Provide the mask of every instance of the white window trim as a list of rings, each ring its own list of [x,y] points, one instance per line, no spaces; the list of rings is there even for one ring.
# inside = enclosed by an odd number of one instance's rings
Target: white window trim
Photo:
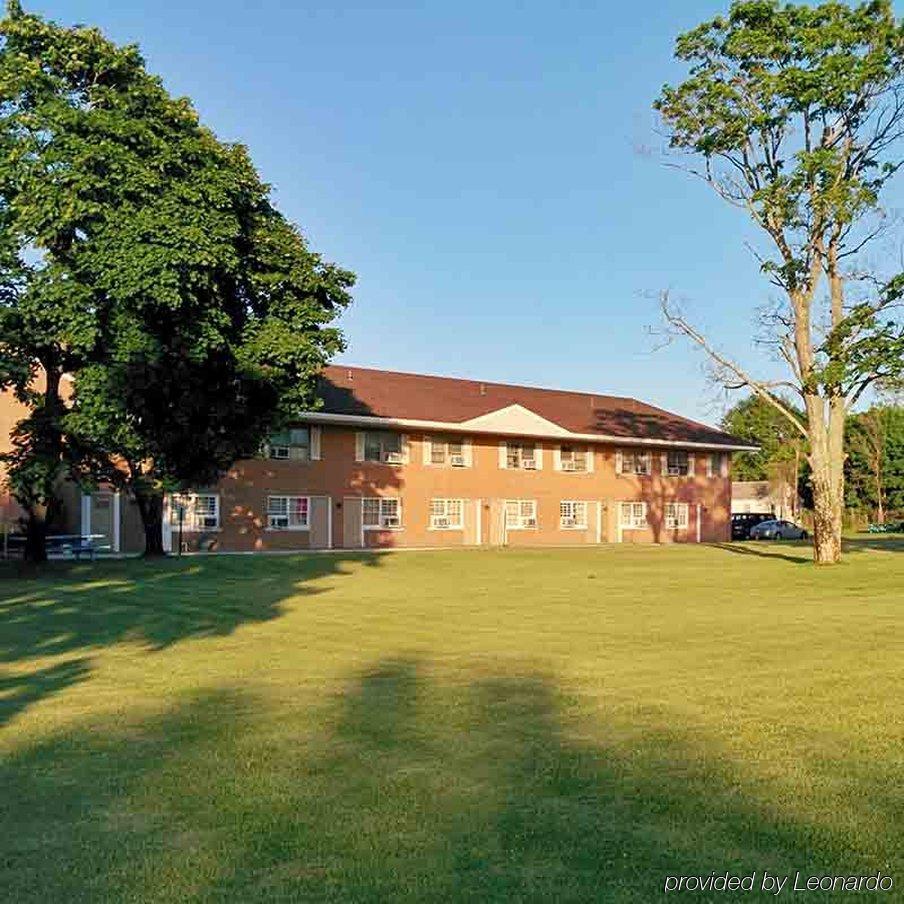
[[[178,531],[178,506],[184,503],[186,508],[186,516],[181,527],[183,533],[198,533],[219,532],[221,528],[221,517],[220,496],[216,493],[199,493],[174,494],[170,496],[170,528]],[[202,526],[196,525],[194,520],[196,516],[195,508],[197,500],[202,497],[215,499],[214,516],[216,520],[216,527]]]
[[[394,467],[398,467],[408,463],[409,459],[408,450],[408,435],[394,430],[373,430],[357,431],[356,436],[356,462],[372,465],[386,465]],[[387,452],[381,441],[380,447],[380,459],[366,459],[366,433],[394,434],[399,436],[399,453]],[[398,460],[390,460],[389,455],[398,455]]]
[[[663,518],[664,527],[668,530],[687,530],[689,527],[689,517],[690,515],[689,504],[685,502],[667,502],[664,507]],[[670,509],[676,509],[674,516],[669,514]]]
[[[401,531],[403,527],[402,502],[400,497],[385,496],[383,497],[362,497],[361,509],[362,531]],[[377,500],[379,505],[378,516],[380,523],[376,525],[369,525],[364,522],[364,516],[365,502],[369,500]],[[396,504],[396,508],[399,524],[396,526],[388,526],[383,524],[384,515],[382,511],[383,503],[387,501],[394,501]]]
[[[583,500],[560,500],[559,525],[559,530],[573,530],[584,531],[588,530],[589,524],[588,518],[589,510],[589,503]],[[583,521],[575,524],[567,525],[563,523],[564,517],[562,513],[562,505],[570,505],[574,511],[574,506],[579,506],[583,507]]]
[[[428,434],[423,437],[423,463],[426,467],[437,468],[447,468],[457,470],[470,468],[472,464],[471,440],[467,437],[444,437]],[[461,445],[461,463],[453,463],[449,447],[453,443]],[[443,462],[433,462],[433,452],[435,441],[443,445]]]
[[[430,499],[428,507],[428,530],[433,531],[459,531],[464,530],[465,504],[466,500],[457,498],[443,498],[435,497]],[[448,510],[449,503],[458,503],[459,519],[457,523],[454,522],[447,525],[437,525],[434,519],[441,518],[448,518],[448,515],[434,515],[432,511],[433,503],[443,503],[445,509]]]
[[[307,425],[293,427],[287,428],[285,432],[291,432],[291,430],[308,430],[308,440],[307,445],[293,444],[285,445],[272,443],[268,440],[265,444],[266,458],[271,461],[288,461],[305,463],[319,459],[319,439],[321,428]],[[284,454],[274,455],[275,450],[284,450]],[[301,450],[305,454],[298,454]]]
[[[500,445],[500,468],[509,470],[534,471],[542,470],[543,465],[542,454],[543,450],[540,441],[511,439],[502,441]],[[518,463],[514,466],[510,465],[508,460],[509,446],[518,446]],[[532,446],[534,452],[533,457],[525,457],[523,453],[523,446]],[[524,467],[524,461],[533,461],[533,467]]]
[[[694,476],[694,456],[690,451],[682,449],[673,449],[662,453],[662,476],[670,478],[681,479],[685,479]],[[669,454],[679,454],[683,452],[687,457],[687,472],[683,474],[681,473],[673,473],[669,470],[668,459]]]
[[[524,530],[537,530],[539,525],[537,510],[537,500],[533,499],[504,499],[505,527],[507,531]],[[519,509],[518,524],[514,525],[509,524],[508,511],[509,504],[517,504]],[[532,506],[533,513],[532,517],[525,518],[520,514],[521,506],[526,503]],[[532,525],[523,523],[531,520],[534,522]]]
[[[652,476],[652,453],[648,450],[641,450],[630,448],[616,450],[616,473],[630,476],[645,477]],[[626,458],[629,456],[634,459],[641,457],[646,463],[647,471],[641,472],[626,469]]]
[[[571,448],[573,454],[584,454],[584,468],[580,469],[567,467],[562,456],[562,446],[567,444],[557,444],[554,448],[554,469],[565,473],[574,474],[586,474],[593,473],[594,469],[594,451],[591,447],[583,446],[576,444],[568,444]]]
[[[266,530],[277,532],[301,532],[310,531],[311,511],[311,496],[295,494],[273,494],[267,496],[267,505],[266,510],[267,522],[267,526]],[[287,500],[287,519],[289,503],[288,500],[303,499],[307,499],[307,522],[303,525],[294,525],[288,524],[285,527],[273,525],[270,520],[271,519],[270,504],[272,499],[283,499]]]
[[[640,501],[628,500],[619,502],[619,528],[622,530],[642,530],[647,529],[648,525],[647,514],[647,506],[646,502]],[[624,506],[632,506],[631,518],[628,522],[624,520]],[[640,506],[642,511],[642,519],[638,519],[634,517],[634,507]]]

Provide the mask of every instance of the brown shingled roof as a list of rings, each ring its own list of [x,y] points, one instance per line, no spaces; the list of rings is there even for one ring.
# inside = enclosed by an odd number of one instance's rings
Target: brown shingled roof
[[[338,365],[325,367],[319,386],[323,413],[458,423],[517,404],[573,433],[746,447],[749,443],[707,426],[630,398],[529,387]]]

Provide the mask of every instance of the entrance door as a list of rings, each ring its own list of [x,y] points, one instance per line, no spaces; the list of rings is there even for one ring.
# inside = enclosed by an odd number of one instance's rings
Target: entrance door
[[[332,547],[331,522],[331,498],[324,496],[319,497],[312,497],[310,501],[310,548],[315,549],[327,549]]]
[[[505,519],[505,501],[500,499],[494,499],[490,501],[488,524],[486,525],[489,544],[495,546],[507,545],[507,533]]]
[[[101,491],[90,495],[90,515],[89,528],[86,532],[96,537],[94,544],[98,547],[106,547],[108,551],[118,551],[119,531],[116,521],[118,508],[114,493]]]
[[[343,521],[342,546],[346,548],[363,548],[363,506],[361,497],[346,497],[343,506]]]

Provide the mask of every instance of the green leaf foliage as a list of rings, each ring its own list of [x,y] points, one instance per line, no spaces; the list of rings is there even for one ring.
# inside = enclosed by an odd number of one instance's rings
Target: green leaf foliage
[[[732,457],[732,475],[735,480],[745,481],[770,479],[775,472],[775,465],[794,461],[796,447],[800,453],[802,442],[800,434],[783,414],[759,396],[751,395],[733,405],[722,418],[721,425],[725,431],[759,446],[759,451],[739,453]],[[780,401],[801,420],[806,421],[805,414],[784,398]]]
[[[12,8],[0,27],[0,370],[0,382],[32,405],[38,373],[72,374],[72,394],[59,412],[57,456],[85,480],[108,479],[150,487],[197,485],[215,480],[236,458],[253,453],[269,431],[315,403],[312,378],[343,344],[334,319],[349,302],[353,274],[323,260],[275,207],[244,146],[223,143],[201,123],[188,100],[170,96],[133,46],[117,47],[94,28],[66,28]]]

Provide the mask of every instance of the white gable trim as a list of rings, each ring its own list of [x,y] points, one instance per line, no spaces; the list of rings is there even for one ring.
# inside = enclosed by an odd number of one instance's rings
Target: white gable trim
[[[387,429],[433,430],[460,433],[513,436],[534,436],[540,438],[565,438],[593,443],[648,446],[662,448],[702,449],[718,451],[759,451],[759,447],[752,445],[708,443],[665,440],[637,437],[596,434],[571,433],[554,424],[557,433],[515,431],[498,428],[487,428],[483,426],[473,426],[473,421],[455,422],[340,414],[315,411],[301,413],[298,420],[312,423]]]
[[[503,433],[510,435],[549,436],[568,436],[570,432],[519,404],[514,404],[504,408],[461,422],[461,426],[467,428],[478,428],[486,432]]]

